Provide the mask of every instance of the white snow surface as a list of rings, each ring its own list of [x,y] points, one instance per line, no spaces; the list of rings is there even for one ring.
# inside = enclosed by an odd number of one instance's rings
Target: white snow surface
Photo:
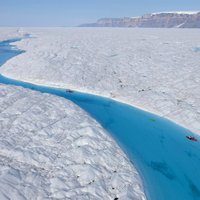
[[[118,146],[101,127],[101,126],[76,105],[65,99],[46,94],[43,94],[18,87],[2,85],[0,84],[0,167],[0,199],[25,200],[63,199],[84,200],[112,200],[117,197],[121,200],[145,200],[142,184],[139,176],[136,170],[132,165]]]
[[[12,39],[21,38],[27,36],[28,33],[26,32],[21,28],[0,28],[0,41]]]
[[[162,12],[158,12],[152,13],[152,15],[163,14],[163,13],[166,14],[180,14],[193,15],[199,13],[200,13],[200,11],[166,11]]]
[[[69,88],[112,98],[119,100],[170,119],[196,133],[200,133],[200,53],[194,51],[194,47],[200,47],[200,29],[152,29],[88,28],[49,28],[39,29],[29,28],[22,31],[32,34],[35,38],[26,39],[16,43],[20,49],[26,50],[26,53],[20,55],[10,60],[0,68],[0,72],[9,77],[39,84],[60,87]]]

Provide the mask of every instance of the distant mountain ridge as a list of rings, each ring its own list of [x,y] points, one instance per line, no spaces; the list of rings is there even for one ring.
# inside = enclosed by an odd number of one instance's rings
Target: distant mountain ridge
[[[84,27],[134,27],[155,28],[200,28],[200,11],[179,11],[175,12],[163,12],[148,14],[142,16],[136,17],[113,18],[104,18],[100,19],[95,23],[83,24],[79,26]]]

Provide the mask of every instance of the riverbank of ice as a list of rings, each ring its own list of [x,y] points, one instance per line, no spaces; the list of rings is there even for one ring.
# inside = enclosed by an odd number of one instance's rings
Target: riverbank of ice
[[[195,47],[200,46],[199,31],[198,29],[128,29],[91,29],[77,28],[67,29],[63,28],[45,29],[21,29],[21,32],[29,33],[36,37],[24,40],[17,43],[18,47],[27,52],[8,61],[0,70],[1,73],[9,77],[34,83],[74,89],[86,92],[114,98],[142,108],[149,111],[168,118],[198,134],[200,131],[200,103],[199,99],[200,87],[199,66],[200,54],[194,51]]]
[[[6,86],[0,84],[0,127],[1,131],[0,138],[0,199],[77,199],[94,200],[119,198],[124,200],[131,199],[142,200],[146,199],[143,190],[142,184],[138,173],[117,145],[98,124],[81,109],[69,101],[65,99],[20,88],[21,87]]]

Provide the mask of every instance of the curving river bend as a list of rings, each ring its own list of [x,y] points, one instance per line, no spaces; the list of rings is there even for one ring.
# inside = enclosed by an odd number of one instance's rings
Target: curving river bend
[[[63,89],[42,86],[15,80],[0,75],[0,83],[18,86],[63,97],[72,101],[84,109],[104,127],[118,143],[138,170],[143,180],[146,195],[149,200],[195,200],[200,199],[200,147],[199,142],[193,142],[186,139],[186,135],[193,135],[192,133],[170,121],[147,112],[138,109],[126,104],[98,96],[76,92],[70,92]],[[6,62],[9,59],[23,52],[13,47],[12,43],[21,39],[18,39],[0,42],[0,66]],[[200,137],[195,136],[200,142]]]

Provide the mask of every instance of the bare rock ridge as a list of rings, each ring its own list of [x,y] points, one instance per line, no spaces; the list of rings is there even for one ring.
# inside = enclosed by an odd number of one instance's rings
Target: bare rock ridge
[[[198,12],[164,12],[148,14],[144,15],[140,17],[134,17],[114,18],[104,18],[100,19],[95,23],[85,24],[79,25],[82,27],[134,27],[155,28],[200,28],[200,11],[196,11]]]

